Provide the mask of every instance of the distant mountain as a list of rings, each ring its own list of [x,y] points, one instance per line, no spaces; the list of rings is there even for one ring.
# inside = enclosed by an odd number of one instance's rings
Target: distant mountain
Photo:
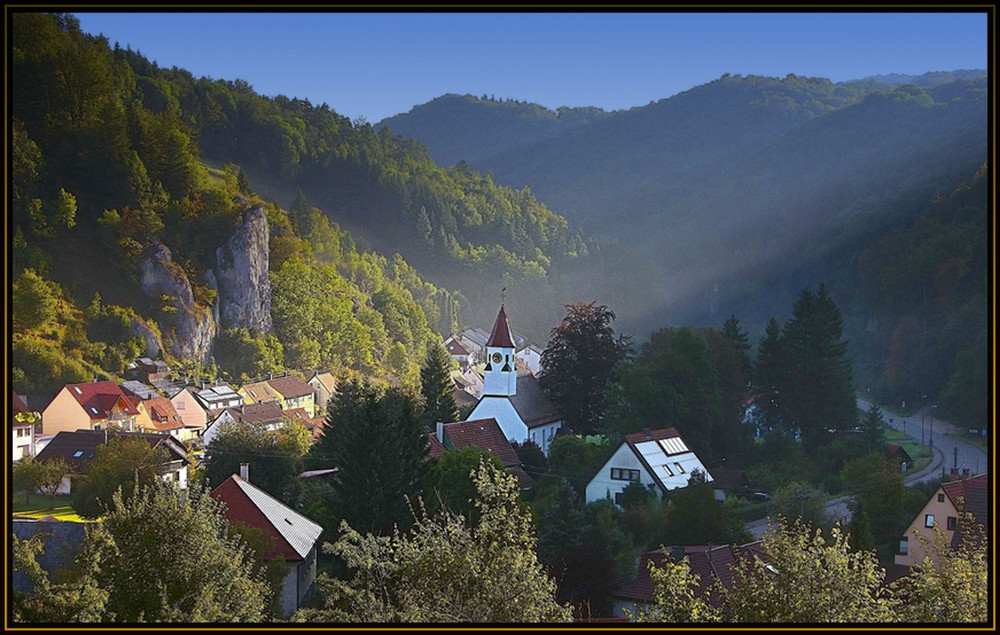
[[[427,133],[416,124],[455,109],[450,100],[433,103],[390,121],[393,132],[425,143],[431,156],[442,162],[464,157],[469,165],[514,188],[530,187],[538,199],[591,235],[608,238],[637,249],[661,267],[668,288],[663,314],[687,320],[709,320],[730,293],[776,273],[806,266],[838,250],[840,245],[906,222],[927,201],[972,175],[987,158],[987,80],[983,71],[957,71],[953,73],[930,73],[904,85],[876,79],[835,84],[823,78],[728,76],[646,106],[604,114],[581,124],[560,127],[539,107],[519,106],[520,111],[537,113],[538,134],[489,146],[489,138],[519,138],[524,124],[502,135],[494,105],[466,99],[461,120]]]
[[[538,141],[542,141],[605,118],[610,114],[599,108],[560,108],[554,111],[536,104],[468,95],[447,94],[423,105],[417,106],[407,113],[388,118],[378,123],[374,128],[380,130],[387,127],[395,133],[407,137],[419,136],[433,140],[433,157],[439,164],[449,166],[464,160],[472,164],[501,152],[511,151]],[[455,134],[456,129],[462,133]]]

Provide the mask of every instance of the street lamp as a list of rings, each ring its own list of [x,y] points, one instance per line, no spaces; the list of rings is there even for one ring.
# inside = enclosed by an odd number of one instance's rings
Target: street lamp
[[[929,444],[931,449],[933,449],[933,424],[934,416],[932,412],[932,418],[931,416],[930,423]],[[933,404],[931,409],[936,409],[938,406],[938,404]]]

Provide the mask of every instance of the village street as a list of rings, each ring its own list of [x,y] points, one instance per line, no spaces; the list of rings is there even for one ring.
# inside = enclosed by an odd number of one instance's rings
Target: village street
[[[959,432],[952,424],[934,418],[935,406],[928,404],[909,417],[901,417],[883,412],[886,424],[907,435],[919,444],[922,438],[932,451],[931,462],[918,472],[906,475],[904,481],[907,486],[936,479],[954,469],[961,473],[967,469],[970,476],[988,472],[987,453],[968,443],[958,440],[946,435]],[[850,512],[847,506],[851,499],[848,495],[828,500],[827,511],[831,519],[840,520],[843,524],[850,520]],[[758,540],[767,528],[767,518],[747,523],[747,530]],[[871,402],[858,398],[858,408],[866,412],[871,406]]]

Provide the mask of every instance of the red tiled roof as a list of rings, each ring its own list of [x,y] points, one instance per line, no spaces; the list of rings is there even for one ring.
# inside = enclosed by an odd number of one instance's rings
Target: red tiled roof
[[[726,545],[714,546],[686,546],[677,548],[684,550],[684,555],[679,557],[673,556],[677,560],[687,556],[691,572],[700,576],[699,583],[695,590],[695,596],[702,595],[710,585],[713,577],[717,577],[726,588],[732,587],[731,566],[736,563],[739,552],[761,554],[760,541],[741,546]],[[649,573],[650,562],[659,567],[663,567],[664,557],[664,549],[646,552],[641,555],[637,573],[634,579],[619,586],[612,595],[617,597],[644,602],[653,601],[653,589]],[[672,548],[667,547],[666,552],[672,554]]]
[[[135,407],[138,401],[133,402],[127,398],[120,386],[112,381],[101,381],[66,385],[65,389],[74,397],[91,419],[99,420],[107,418],[109,412],[120,402],[124,405],[126,414],[131,415],[139,414]]]
[[[987,495],[987,474],[941,484],[941,487],[958,510],[971,514],[977,523],[983,526],[984,530],[988,532],[989,528],[989,519]],[[961,531],[956,531],[953,537],[953,544],[959,544]],[[962,498],[962,504],[959,503],[958,498]]]
[[[298,376],[292,375],[288,376],[272,379],[267,382],[275,390],[286,398],[293,398],[305,396],[316,393],[316,389],[308,384]]]
[[[470,353],[456,340],[452,340],[445,345],[450,355],[467,355]]]
[[[459,449],[470,447],[489,451],[494,456],[498,458],[505,467],[520,465],[520,461],[503,432],[494,418],[483,419],[454,423],[444,424],[445,446]]]
[[[144,403],[157,430],[163,431],[183,428],[184,424],[171,401],[164,397],[160,397],[147,400]]]
[[[234,418],[243,420],[250,423],[275,423],[281,421],[284,416],[283,412],[280,407],[276,402],[271,401],[255,404],[243,404],[238,407],[234,407],[226,408]]]
[[[680,436],[675,427],[666,428],[649,431],[649,437],[647,437],[645,432],[638,432],[625,435],[625,441],[633,446],[637,443],[640,443],[652,440],[661,440]]]
[[[445,449],[437,438],[436,434],[430,434],[428,437],[428,446],[429,450],[428,455],[428,459],[439,459],[446,450]]]
[[[500,310],[489,339],[487,342],[487,346],[493,347],[510,348],[514,347],[508,323],[503,305],[502,304]]]

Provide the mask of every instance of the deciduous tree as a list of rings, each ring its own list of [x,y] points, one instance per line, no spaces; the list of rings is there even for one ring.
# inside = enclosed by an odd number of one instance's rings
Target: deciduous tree
[[[615,315],[608,307],[591,302],[566,305],[567,313],[561,324],[552,330],[549,342],[541,357],[541,365],[545,369],[539,381],[563,416],[564,425],[580,434],[593,434],[598,432],[604,413],[604,390],[616,364],[630,356],[629,336],[615,335],[612,325]]]
[[[519,506],[517,479],[496,469],[490,462],[483,462],[475,476],[480,522],[473,528],[462,518],[444,509],[435,517],[419,516],[411,532],[394,531],[390,536],[362,535],[344,522],[341,537],[334,545],[324,544],[324,550],[342,557],[354,574],[347,582],[321,577],[320,586],[325,597],[323,608],[298,612],[293,619],[302,622],[353,622],[357,623],[452,622],[497,623],[569,622],[571,610],[555,601],[555,583],[547,576],[535,554],[536,540],[529,513]]]

